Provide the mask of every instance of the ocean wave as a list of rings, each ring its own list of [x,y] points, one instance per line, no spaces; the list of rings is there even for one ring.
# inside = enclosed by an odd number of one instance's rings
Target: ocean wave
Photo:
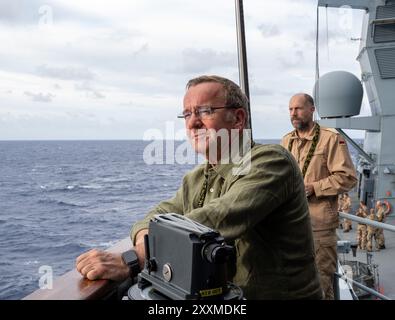
[[[57,244],[53,242],[44,242],[40,243],[32,244],[28,246],[28,250],[36,256],[45,258],[64,255],[73,255],[77,254],[86,250],[90,247],[80,242],[71,242],[61,243]],[[29,265],[34,265],[40,263],[38,259],[33,259],[26,261],[22,264],[26,266]],[[14,252],[25,252],[26,248],[23,250],[17,250]]]
[[[104,188],[102,187],[104,186],[97,184],[73,184],[69,185],[70,184],[66,185],[59,186],[49,185],[40,185],[40,189],[45,191],[46,192],[65,192],[81,190],[87,189],[91,189],[95,190]]]
[[[120,240],[114,240],[116,241],[98,242],[85,242],[79,243],[82,245],[87,248],[98,248],[105,249],[114,246]]]
[[[87,183],[89,184],[69,184],[65,185],[47,184],[40,185],[40,189],[46,192],[51,193],[76,191],[87,190],[97,190],[102,189],[105,187],[103,185],[99,184],[91,183],[93,184]]]
[[[69,207],[85,207],[88,205],[84,204],[79,204],[62,200],[52,199],[39,199],[37,202],[40,204],[55,204],[60,206]]]
[[[110,177],[97,178],[98,182],[105,183],[118,183],[129,182],[133,181],[133,178],[128,176],[123,176],[119,177],[113,176],[108,176]]]
[[[96,184],[92,184],[90,185],[82,185],[78,186],[79,188],[84,189],[102,189],[103,187],[102,185]]]
[[[37,260],[30,260],[25,262],[24,261],[23,265],[34,265],[39,263],[39,261]]]
[[[64,166],[63,166],[58,168],[57,169],[57,173],[61,175],[76,175],[90,171],[89,170],[89,168],[85,167]]]

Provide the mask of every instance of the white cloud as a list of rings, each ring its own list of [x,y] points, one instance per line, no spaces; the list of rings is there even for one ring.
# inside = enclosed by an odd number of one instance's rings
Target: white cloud
[[[101,99],[105,98],[105,95],[97,90],[98,89],[93,88],[90,82],[88,81],[83,81],[85,82],[75,84],[75,89],[79,91],[85,91],[88,97],[92,97],[97,99]]]
[[[228,52],[218,52],[212,49],[201,49],[187,48],[182,52],[183,60],[183,67],[182,71],[185,73],[208,73],[214,68],[223,67],[234,66],[235,56]]]
[[[46,65],[42,65],[36,68],[37,74],[41,76],[50,77],[65,80],[91,80],[95,78],[95,74],[87,68],[71,67],[51,67]]]
[[[56,96],[50,93],[46,93],[46,94],[40,92],[38,93],[32,93],[28,91],[26,91],[23,93],[27,96],[32,98],[32,101],[37,102],[52,102],[52,99]]]
[[[51,0],[45,1],[52,11],[52,24],[41,28],[39,9],[43,2],[36,0],[2,0],[0,4],[0,67],[0,114],[1,118],[0,135],[3,139],[36,137],[50,139],[142,138],[145,129],[164,128],[165,121],[173,121],[181,109],[185,85],[189,79],[203,73],[219,74],[238,82],[238,70],[234,2],[227,0],[206,1],[182,0],[167,0],[165,5],[158,5],[158,1],[117,0],[107,1],[69,1]],[[312,92],[315,76],[315,44],[314,40],[316,1],[308,0],[301,1],[281,0],[281,11],[277,0],[249,0],[244,2],[254,137],[278,138],[288,131],[290,126],[286,108],[290,95],[299,91]],[[336,69],[347,69],[359,76],[359,67],[355,60],[359,44],[348,40],[348,35],[359,37],[361,26],[361,15],[353,16],[352,31],[346,32],[336,19],[336,11],[329,12],[329,51],[325,41],[321,41],[321,74]],[[324,27],[320,32],[323,40],[327,34]],[[176,122],[181,129],[184,125]]]

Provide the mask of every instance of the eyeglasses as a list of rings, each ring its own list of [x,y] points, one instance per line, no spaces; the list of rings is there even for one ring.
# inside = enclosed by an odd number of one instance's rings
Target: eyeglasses
[[[210,119],[212,115],[217,111],[215,110],[224,109],[236,109],[241,107],[229,107],[227,106],[221,107],[202,106],[198,107],[200,106],[196,107],[194,111],[189,111],[185,110],[182,114],[178,115],[177,118],[181,118],[187,120],[189,120],[192,115],[193,114],[201,120]]]

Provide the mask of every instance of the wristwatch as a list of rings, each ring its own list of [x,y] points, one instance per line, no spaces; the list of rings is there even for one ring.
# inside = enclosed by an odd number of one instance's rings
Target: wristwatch
[[[122,258],[124,262],[129,268],[129,274],[131,278],[135,278],[140,271],[140,268],[138,260],[138,258],[135,251],[132,249],[122,253]]]

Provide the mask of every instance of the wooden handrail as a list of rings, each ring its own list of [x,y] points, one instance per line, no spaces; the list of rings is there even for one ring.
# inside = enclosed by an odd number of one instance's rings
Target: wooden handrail
[[[23,300],[84,300],[101,299],[107,295],[119,285],[118,282],[107,280],[99,280],[93,281],[83,278],[79,272],[75,269],[70,271],[54,280],[52,289],[39,289],[23,298]],[[113,253],[121,253],[132,248],[132,243],[129,237],[128,237],[115,244],[115,245],[106,250]]]

